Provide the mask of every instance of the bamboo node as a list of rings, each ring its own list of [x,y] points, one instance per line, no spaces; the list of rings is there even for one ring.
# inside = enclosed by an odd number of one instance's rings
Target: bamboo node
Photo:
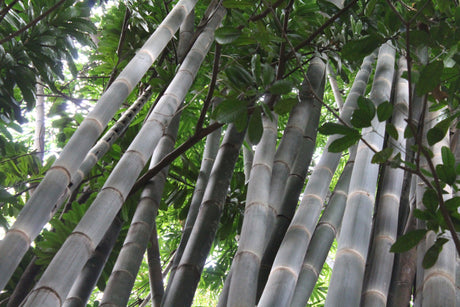
[[[71,179],[71,175],[68,169],[62,166],[58,165],[54,165],[49,169],[51,170],[60,169],[58,170],[63,170],[66,175],[68,178],[68,183],[70,183]]]
[[[289,273],[294,276],[294,277],[297,281],[298,275],[292,268],[285,266],[276,266],[272,271],[270,274],[270,275],[275,272],[278,271],[285,271]]]
[[[134,88],[130,81],[127,79],[122,77],[118,77],[112,84],[112,87],[115,83],[119,82],[122,83],[127,86],[129,94],[131,91],[132,93],[133,88]]]
[[[387,301],[387,297],[381,290],[375,289],[368,289],[363,292],[362,297],[368,296],[369,295],[376,296],[381,298],[383,302],[383,305],[386,305]]]
[[[32,293],[36,292],[40,293],[41,291],[48,292],[52,294],[56,297],[59,302],[59,306],[63,305],[62,304],[62,301],[60,296],[58,292],[57,292],[53,289],[51,287],[45,286],[41,286],[35,289],[30,292],[29,296],[32,296]],[[27,298],[26,299],[27,301]]]
[[[121,191],[120,191],[114,187],[110,186],[106,186],[108,187],[103,187],[101,190],[101,192],[106,189],[109,189],[115,191],[116,194],[119,195],[121,202],[123,203],[125,199]]]
[[[31,243],[31,239],[29,235],[27,233],[20,229],[14,228],[12,228],[8,230],[7,235],[10,233],[16,233],[21,236],[24,237],[27,242],[27,245],[30,245]]]
[[[362,255],[357,251],[353,249],[349,248],[341,248],[341,249],[337,251],[336,255],[336,259],[343,254],[351,254],[357,256],[360,260],[363,266],[365,265],[366,261],[364,256]]]
[[[234,258],[236,259],[237,258],[242,256],[242,254],[247,254],[254,257],[258,263],[259,265],[261,261],[261,259],[260,255],[259,255],[253,251],[247,250],[242,250],[237,252]]]
[[[90,246],[91,251],[94,251],[96,248],[96,246],[91,238],[86,234],[82,232],[78,231],[74,231],[69,235],[68,239],[72,236],[78,236],[78,235],[83,237],[87,239],[88,242],[89,240]]]
[[[425,285],[428,281],[430,279],[438,276],[446,278],[450,283],[453,287],[455,290],[455,281],[449,273],[445,271],[441,270],[437,270],[433,272],[432,272],[426,276],[425,277],[423,283],[423,287],[425,287]]]
[[[312,265],[309,263],[303,263],[302,268],[305,270],[313,272],[314,275],[315,273],[315,277],[318,278],[319,274],[318,270]]]

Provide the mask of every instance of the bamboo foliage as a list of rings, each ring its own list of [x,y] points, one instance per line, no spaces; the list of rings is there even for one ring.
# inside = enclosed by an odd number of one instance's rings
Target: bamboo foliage
[[[337,304],[343,304],[351,306],[358,306],[361,298],[361,289],[364,276],[364,272],[370,237],[375,193],[379,166],[371,163],[373,151],[365,144],[361,140],[358,145],[357,153],[349,188],[348,198],[343,220],[336,258],[331,278],[331,286],[326,299],[326,306],[337,306]],[[376,106],[385,101],[389,101],[390,97],[394,71],[395,52],[393,47],[385,43],[380,49],[372,88],[370,97]],[[381,150],[383,143],[383,137],[385,126],[385,122],[378,122],[377,118],[373,118],[372,127],[363,129],[363,138],[377,151]]]
[[[302,307],[306,305],[315,285],[333,242],[336,237],[341,225],[343,214],[345,208],[352,169],[354,165],[356,152],[356,145],[349,149],[350,155],[346,165],[337,183],[333,193],[314,232],[303,262],[302,268],[298,278],[292,300],[290,305]]]
[[[135,181],[154,149],[160,138],[190,87],[200,65],[212,44],[215,30],[220,23],[223,16],[223,11],[218,11],[210,21],[188,54],[176,75],[153,111],[107,180],[104,186],[85,215],[72,233],[67,239],[48,267],[41,279],[26,301],[25,305],[34,306],[38,302],[53,306],[61,304],[63,298],[67,293],[75,277],[81,269],[88,258],[90,253],[99,242],[123,203]],[[65,280],[59,276],[63,270],[67,272]],[[53,289],[54,293],[48,290]]]
[[[259,304],[261,306],[273,304],[281,306],[289,304],[295,285],[307,248],[310,238],[315,226],[322,207],[322,203],[327,195],[329,185],[336,168],[339,162],[341,154],[328,152],[326,149],[339,136],[331,136],[326,144],[325,149],[319,161],[309,179],[300,205],[288,229],[277,254],[266,285],[262,294]],[[345,102],[341,116],[342,120],[348,123],[350,119],[357,102],[358,97],[364,94],[367,82],[371,72],[371,66],[375,56],[371,55],[364,59],[361,68],[358,73],[348,96]]]
[[[273,162],[274,160],[277,135],[277,123],[278,119],[276,115],[272,115],[272,118],[263,115],[263,135],[256,148],[249,181],[243,224],[240,236],[238,250],[234,257],[232,268],[233,272],[229,290],[227,306],[254,306],[256,299],[257,281],[260,263],[265,245],[265,240],[263,240],[267,232],[267,219],[270,215],[271,211],[268,205],[268,201]]]
[[[380,195],[378,203],[373,236],[373,241],[369,257],[362,296],[361,306],[381,306],[385,307],[387,303],[387,298],[393,264],[394,253],[390,253],[389,249],[396,239],[397,234],[399,203],[404,175],[404,171],[399,168],[394,168],[386,167],[383,176]],[[404,143],[404,131],[406,126],[405,119],[407,115],[408,105],[408,81],[400,76],[407,70],[407,62],[405,58],[401,57],[398,62],[399,68],[393,114],[392,122],[399,133],[399,137],[395,145],[391,139],[389,146],[394,149],[393,154],[401,153],[401,159],[405,159],[405,153],[400,149]]]
[[[239,132],[233,124],[228,127],[215,161],[210,176],[196,220],[194,224],[188,241],[176,270],[174,277],[168,286],[168,289],[161,306],[187,306],[191,305],[196,288],[208,254],[215,236],[233,171],[244,137],[245,131]]]
[[[131,291],[151,235],[161,199],[167,175],[168,168],[166,167],[152,179],[145,187],[141,195],[141,198],[137,207],[125,240],[123,245],[108,281],[100,306],[125,306],[128,302]],[[179,125],[180,112],[173,119],[169,125],[155,150],[150,163],[150,168],[154,167],[163,157],[173,149]]]
[[[39,185],[4,238],[0,243],[0,289],[3,289],[31,243],[50,219],[52,211],[55,205],[64,195],[72,177],[88,152],[122,103],[140,80],[173,36],[182,22],[195,5],[196,0],[181,0],[174,8],[113,83],[101,97],[95,107],[88,115],[66,145],[61,154]]]

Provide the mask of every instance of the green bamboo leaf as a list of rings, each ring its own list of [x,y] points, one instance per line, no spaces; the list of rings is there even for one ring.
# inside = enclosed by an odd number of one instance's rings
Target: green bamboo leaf
[[[445,146],[443,146],[441,150],[442,156],[442,160],[444,165],[448,166],[453,168],[455,165],[455,157],[449,147]]]
[[[233,65],[228,67],[225,71],[225,73],[228,79],[233,86],[239,89],[245,89],[249,86],[253,84],[254,81],[250,73],[240,65]]]
[[[413,135],[411,127],[408,125],[407,125],[404,131],[404,138],[407,139],[412,137],[415,135]]]
[[[458,207],[460,207],[460,197],[456,196],[456,197],[451,198],[445,201],[444,204],[447,209],[452,212],[457,212]]]
[[[379,164],[380,163],[384,163],[388,161],[391,156],[393,152],[393,148],[388,147],[386,148],[385,148],[379,152],[376,153],[372,158],[371,162]]]
[[[317,130],[322,134],[327,135],[339,134],[344,135],[359,135],[359,132],[355,129],[336,123],[329,122],[324,124]]]
[[[384,102],[382,102],[377,108],[377,113],[378,119],[380,122],[388,120],[391,116],[393,112],[393,106],[390,102],[386,101]]]
[[[438,258],[444,244],[448,242],[448,240],[444,238],[438,238],[434,244],[428,249],[423,259],[422,264],[423,268],[426,269],[431,268],[436,262]]]
[[[358,100],[358,107],[353,113],[351,121],[350,121],[352,125],[356,128],[360,128],[369,127],[373,118],[375,115],[375,108],[373,102],[369,99],[363,97],[359,97]]]
[[[384,38],[379,35],[375,34],[371,34],[363,37],[363,38],[357,40],[353,40],[346,43],[342,50],[342,54],[344,58],[353,61],[357,61],[363,58],[373,52],[377,48],[384,42]]]
[[[391,252],[396,253],[400,253],[408,251],[417,245],[425,236],[428,230],[424,229],[418,229],[413,231],[412,231],[405,234],[398,238],[396,242],[391,246],[390,251]]]
[[[328,151],[332,152],[337,153],[341,152],[347,149],[353,145],[360,139],[360,135],[358,134],[359,135],[349,134],[351,135],[346,135],[343,137],[335,140],[329,145],[328,150]]]
[[[260,108],[256,108],[253,113],[249,121],[248,125],[248,129],[247,134],[248,132],[249,141],[254,145],[258,144],[262,136],[263,130],[261,111]]]
[[[392,123],[387,123],[386,126],[386,133],[391,137],[396,140],[397,140],[399,136],[398,133],[397,129],[395,127]]]
[[[438,198],[437,194],[434,190],[430,188],[431,189],[426,189],[426,190],[423,195],[422,201],[425,207],[429,210],[434,212],[438,206]]]
[[[439,165],[436,166],[436,172],[439,178],[444,182],[450,185],[453,185],[455,182],[456,178],[456,174],[455,170],[452,166],[448,166],[439,164]]]
[[[293,98],[287,97],[289,98],[282,98],[278,100],[274,107],[274,110],[277,114],[282,115],[289,113],[294,106],[298,103],[298,99],[297,98]]]
[[[424,67],[421,71],[419,79],[416,85],[416,91],[419,96],[421,96],[433,90],[441,81],[444,66],[442,61],[435,61],[430,63]]]
[[[215,31],[215,38],[217,42],[218,43],[222,45],[229,44],[233,42],[240,37],[242,31],[238,29],[230,26],[225,26],[220,28]]]
[[[230,123],[235,121],[239,117],[247,113],[247,103],[244,101],[236,99],[227,99],[218,104],[215,109],[212,117],[219,122],[224,123]]]
[[[262,69],[262,85],[265,87],[269,86],[273,81],[275,78],[275,72],[274,68],[267,64],[263,64],[261,65]]]
[[[448,118],[441,121],[432,128],[428,130],[427,135],[427,140],[429,145],[431,146],[437,143],[442,140],[445,136],[449,128],[451,123],[450,118],[449,120]]]
[[[273,94],[277,94],[279,95],[284,94],[288,94],[292,89],[292,83],[288,80],[282,79],[284,80],[279,80],[275,81],[271,87],[269,88],[269,92]]]

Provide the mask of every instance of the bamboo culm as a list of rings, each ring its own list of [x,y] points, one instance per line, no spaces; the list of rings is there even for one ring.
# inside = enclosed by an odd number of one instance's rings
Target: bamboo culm
[[[302,268],[297,281],[296,286],[290,306],[297,306],[302,307],[306,306],[312,292],[316,283],[333,242],[337,235],[341,225],[346,203],[351,174],[353,169],[356,152],[356,145],[350,148],[350,156],[332,194],[330,199],[322,215],[314,232],[303,262]]]
[[[358,306],[361,299],[361,290],[363,282],[365,265],[368,251],[377,182],[380,165],[371,163],[374,152],[365,144],[361,140],[358,144],[356,159],[350,183],[348,197],[343,219],[340,237],[338,241],[338,249],[327,296],[325,306],[335,306],[343,304],[347,306]],[[395,61],[395,49],[387,43],[380,48],[374,79],[371,91],[370,98],[376,106],[385,101],[390,101],[391,89],[393,81]],[[380,121],[375,117],[371,123],[371,127],[363,129],[362,133],[363,137],[374,150],[378,151],[382,150],[385,123]]]
[[[372,244],[366,269],[361,305],[363,307],[385,307],[387,303],[388,292],[391,280],[391,275],[393,266],[394,254],[389,251],[392,244],[396,241],[398,226],[398,221],[399,205],[404,177],[404,170],[399,168],[392,168],[388,166],[384,168],[383,178],[380,179],[382,183],[376,213]],[[399,137],[396,143],[390,138],[388,147],[393,148],[393,154],[401,153],[401,158],[405,160],[405,155],[402,144],[405,144],[404,133],[406,126],[405,118],[408,112],[408,81],[400,76],[407,70],[407,62],[405,58],[401,57],[398,63],[399,67],[398,76],[396,82],[396,90],[392,120],[393,125],[397,129]]]
[[[174,278],[175,272],[187,243],[198,213],[214,162],[219,148],[221,134],[221,130],[220,128],[207,136],[202,160],[200,169],[193,194],[182,235],[181,240],[174,257],[168,283],[168,287],[166,290],[166,295],[168,292],[169,286]]]
[[[149,272],[149,283],[151,291],[151,298],[153,307],[160,307],[161,303],[164,293],[164,287],[161,260],[156,223],[154,221],[152,229],[152,232],[150,236],[150,246],[147,250],[147,256]]]
[[[88,258],[93,249],[99,242],[123,203],[140,172],[153,152],[156,145],[186,94],[191,85],[200,65],[212,44],[215,30],[220,23],[223,14],[216,13],[195,43],[162,97],[153,111],[107,180],[102,189],[85,215],[53,259],[39,282],[26,301],[25,306],[34,306],[45,303],[49,306],[61,305],[63,297],[67,294],[74,279]],[[66,278],[62,278],[61,271],[67,271]]]
[[[254,306],[256,299],[257,281],[260,263],[265,245],[265,240],[263,240],[267,232],[267,219],[271,212],[268,202],[271,177],[272,177],[272,169],[275,153],[277,137],[277,128],[278,118],[275,114],[270,117],[263,115],[263,134],[256,148],[248,185],[248,189],[246,197],[246,204],[243,223],[240,237],[238,249],[233,259],[232,268],[232,279],[229,290],[227,306]]]
[[[128,302],[135,279],[143,259],[144,254],[151,236],[155,220],[163,192],[164,186],[169,168],[166,167],[153,178],[149,182],[145,187],[142,193],[125,240],[108,281],[100,306],[125,306]],[[155,150],[150,163],[150,168],[154,167],[158,162],[174,148],[176,138],[179,125],[180,113],[177,113],[168,126],[165,133],[160,140]]]
[[[311,89],[312,83],[308,84],[305,80],[298,97],[307,107],[307,119],[302,139],[300,141],[299,149],[294,161],[291,171],[286,181],[286,185],[283,194],[273,229],[270,231],[271,235],[261,261],[260,272],[259,272],[257,297],[259,298],[267,280],[270,270],[272,264],[285,233],[294,214],[298,201],[300,193],[304,183],[315,148],[317,131],[321,110],[321,103],[311,94],[311,90],[314,90],[317,97],[323,97],[324,87],[324,82],[316,82],[317,88]],[[324,75],[321,79],[321,63],[317,62],[318,79],[324,80]]]
[[[339,162],[341,154],[328,152],[327,147],[340,136],[331,136],[328,140],[325,149],[308,182],[299,208],[296,212],[283,240],[277,255],[267,283],[261,297],[259,304],[261,306],[273,304],[281,306],[288,305],[295,287],[295,284],[303,262],[310,238],[316,224],[322,208],[322,204],[329,190],[328,187]],[[356,106],[358,97],[364,94],[369,76],[371,72],[371,65],[376,55],[372,54],[364,59],[363,63],[356,77],[349,94],[345,102],[341,116],[342,120],[349,123],[352,113]],[[281,293],[285,293],[287,290],[286,295],[278,296]]]
[[[88,261],[75,282],[62,306],[65,307],[85,307],[96,284],[100,276],[108,258],[115,244],[123,223],[121,219],[117,217],[113,222],[101,242],[96,249],[91,257]]]
[[[137,84],[172,38],[182,22],[194,6],[197,0],[180,0],[143,46],[102,96],[94,108],[83,121],[64,148],[61,154],[39,185],[18,216],[15,222],[0,243],[0,290],[3,289],[32,242],[50,219],[55,204],[63,198],[73,175],[77,170],[86,155],[122,103]]]
[[[209,252],[216,233],[236,161],[244,138],[245,132],[239,132],[235,126],[232,124],[228,126],[223,142],[218,152],[204,195],[202,203],[188,241],[174,277],[161,305],[164,306],[190,306],[204,266],[206,258]]]

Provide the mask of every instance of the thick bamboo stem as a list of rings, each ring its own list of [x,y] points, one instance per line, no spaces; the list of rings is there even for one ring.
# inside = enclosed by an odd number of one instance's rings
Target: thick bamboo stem
[[[266,305],[270,305],[274,304],[279,306],[288,305],[294,289],[298,274],[300,270],[307,248],[311,234],[314,230],[322,207],[322,204],[329,190],[328,187],[340,159],[341,154],[328,152],[326,149],[339,136],[331,136],[326,144],[326,148],[308,181],[299,209],[297,210],[284,238],[277,255],[266,286],[263,292],[259,305],[264,307],[263,300],[266,300]],[[368,79],[371,72],[371,66],[375,56],[371,55],[364,59],[363,63],[356,77],[345,103],[341,117],[345,122],[349,123],[353,111],[356,106],[358,97],[363,95],[365,90]],[[275,297],[280,293],[285,293],[285,289],[287,292],[279,300]]]
[[[394,254],[389,251],[392,244],[396,241],[398,225],[399,204],[404,176],[404,170],[387,166],[384,171],[380,195],[378,203],[373,234],[373,239],[365,275],[362,297],[361,306],[366,307],[376,306],[386,307],[388,292],[391,280],[391,275],[393,266]],[[394,149],[393,154],[401,153],[401,159],[405,159],[405,154],[401,149],[405,141],[404,136],[404,132],[406,125],[405,121],[408,111],[408,81],[400,76],[407,70],[407,61],[403,56],[399,60],[399,68],[396,86],[396,91],[392,121],[399,134],[399,136],[396,144],[390,140],[389,147]]]
[[[272,119],[264,115],[263,118],[263,135],[256,148],[250,176],[246,198],[246,204],[243,222],[238,249],[234,257],[232,265],[233,274],[229,292],[227,306],[251,306],[255,305],[256,299],[257,281],[260,263],[265,245],[263,239],[268,231],[267,226],[268,218],[272,212],[268,204],[269,193],[277,136],[277,127],[278,119],[276,115],[272,115]]]
[[[232,124],[228,128],[212,169],[202,202],[187,244],[184,251],[174,277],[164,298],[161,306],[190,306],[204,266],[206,258],[209,252],[216,233],[219,222],[236,161],[244,138],[245,132],[239,132],[236,127]]]
[[[75,277],[81,269],[92,251],[99,242],[113,219],[122,205],[142,169],[153,152],[155,147],[163,133],[189,89],[199,68],[213,41],[215,30],[220,23],[223,16],[223,11],[217,11],[203,32],[197,40],[157,105],[109,177],[95,200],[73,232],[65,242],[48,267],[36,287],[26,301],[25,307],[45,303],[49,306],[60,305],[71,286]],[[59,273],[66,271],[65,278]]]
[[[325,306],[337,306],[343,304],[347,306],[358,306],[361,298],[361,290],[363,282],[365,265],[369,246],[375,193],[380,165],[371,163],[374,152],[366,145],[361,140],[358,144],[356,160],[350,183],[349,192],[341,230],[337,253]],[[385,101],[390,100],[394,72],[395,52],[394,48],[388,44],[384,44],[380,49],[372,88],[370,97],[376,106]],[[373,118],[371,128],[363,128],[363,137],[377,152],[382,149],[385,123]]]
[[[0,289],[3,289],[31,243],[50,219],[52,210],[55,205],[64,194],[72,177],[88,152],[122,103],[140,80],[173,36],[182,22],[195,5],[196,0],[181,0],[147,41],[114,82],[101,97],[95,107],[88,115],[66,145],[59,157],[35,191],[0,244]]]
[[[338,109],[341,110],[343,107],[344,102],[340,91],[337,83],[336,76],[330,64],[328,64],[327,67],[327,74],[328,80],[334,95],[335,100],[337,104]]]
[[[290,306],[294,306],[305,307],[317,281],[320,273],[333,242],[336,237],[341,225],[346,203],[351,174],[353,169],[356,152],[356,145],[350,151],[350,156],[344,169],[337,183],[334,191],[314,232],[303,262],[302,268],[297,281],[296,286]]]
[[[152,307],[160,307],[161,303],[164,293],[164,289],[162,269],[157,230],[156,223],[153,223],[152,232],[150,238],[150,242],[151,246],[147,250],[147,256],[149,271],[149,282],[151,291]]]
[[[67,297],[62,306],[65,307],[85,307],[90,296],[100,276],[108,258],[115,244],[123,223],[121,219],[116,218],[108,230],[101,242],[96,249],[91,257],[88,261],[72,287]]]
[[[179,41],[177,50],[177,54],[179,62],[181,63],[185,57],[187,53],[190,48],[194,34],[194,29],[195,13],[193,9],[187,16],[180,28],[179,35]]]
[[[315,148],[317,130],[321,111],[321,103],[313,96],[322,97],[324,90],[324,82],[317,83],[317,88],[310,88],[311,84],[305,81],[299,94],[301,102],[307,106],[306,113],[307,114],[306,123],[302,138],[290,173],[288,177],[274,225],[273,230],[269,231],[271,235],[262,258],[258,281],[258,293],[257,297],[259,298],[267,280],[272,264],[285,233],[293,216],[298,203],[300,192],[303,187],[308,170]],[[315,95],[312,94],[311,90],[315,91]],[[319,73],[318,78],[321,78]],[[324,81],[324,74],[322,80]]]
[[[155,219],[157,215],[169,167],[166,167],[152,179],[145,187],[142,193],[125,240],[108,281],[100,306],[124,306],[128,303],[132,288],[139,269],[153,229]],[[153,154],[150,164],[150,169],[154,166],[168,153],[174,148],[176,138],[179,125],[180,112],[173,119],[166,130]]]
[[[218,151],[221,135],[221,129],[219,128],[207,136],[203,154],[203,158],[201,164],[200,169],[193,194],[182,235],[181,240],[174,257],[166,293],[167,294],[171,282],[174,278],[175,272],[180,262],[182,255],[187,243],[198,213],[214,162]]]
[[[43,161],[45,146],[45,115],[44,111],[45,107],[44,86],[40,82],[38,78],[36,86],[36,97],[37,95],[36,102],[35,111],[36,113],[35,126],[34,147],[37,152],[37,156],[39,157],[40,161]]]

